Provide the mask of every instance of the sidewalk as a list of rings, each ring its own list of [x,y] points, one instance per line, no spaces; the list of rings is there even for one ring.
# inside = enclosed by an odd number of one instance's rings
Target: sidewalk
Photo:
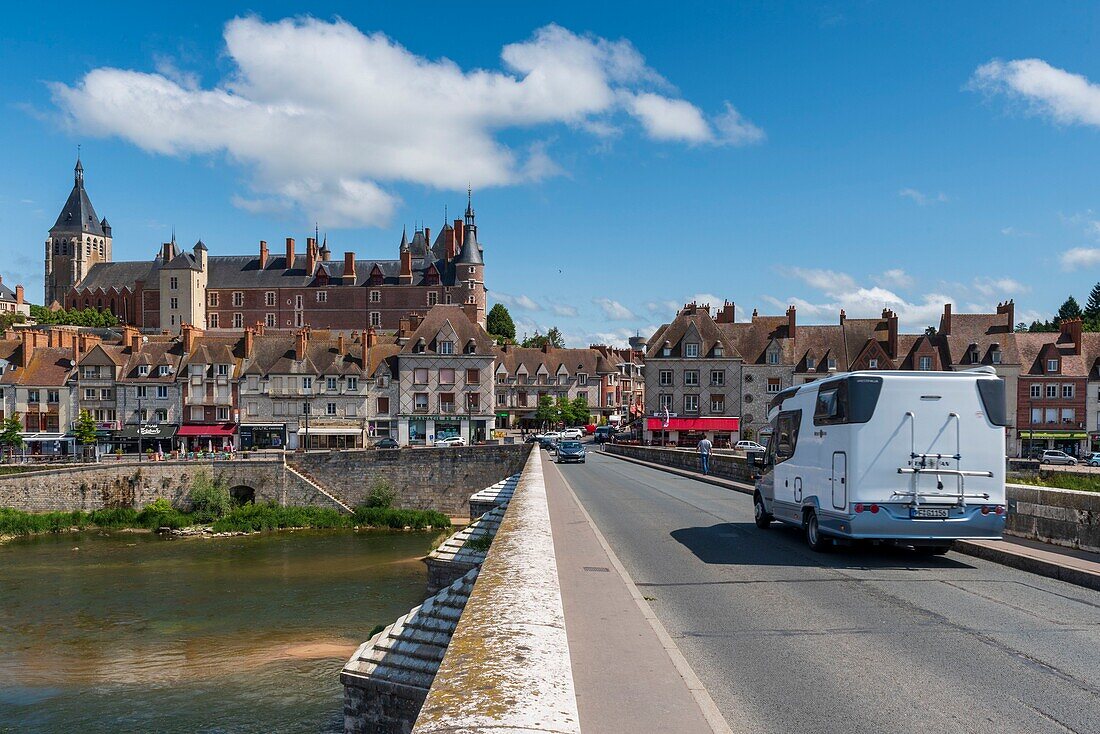
[[[975,540],[955,542],[954,550],[958,552],[1088,588],[1100,590],[1100,554],[1092,553],[1006,535],[1002,541]],[[601,452],[603,455],[704,482],[746,494],[752,494],[754,490],[752,485],[658,464],[624,456]]]
[[[601,535],[554,464],[544,462],[544,474],[570,654],[582,731],[606,734],[630,734],[647,731],[676,732],[680,734],[725,734],[731,731],[714,704]]]

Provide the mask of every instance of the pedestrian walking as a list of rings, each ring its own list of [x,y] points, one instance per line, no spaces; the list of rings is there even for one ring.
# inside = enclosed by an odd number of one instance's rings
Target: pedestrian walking
[[[712,442],[705,437],[698,443],[697,447],[700,457],[702,472],[705,475],[709,475],[709,466],[712,447]]]

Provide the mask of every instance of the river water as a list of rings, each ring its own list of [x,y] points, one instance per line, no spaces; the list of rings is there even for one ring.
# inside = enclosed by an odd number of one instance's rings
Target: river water
[[[0,543],[0,732],[212,732],[342,732],[340,668],[375,625],[388,623],[422,600],[427,576],[421,559],[440,537],[430,533],[339,530],[287,532],[224,538],[163,538],[146,533],[88,533],[42,536]]]

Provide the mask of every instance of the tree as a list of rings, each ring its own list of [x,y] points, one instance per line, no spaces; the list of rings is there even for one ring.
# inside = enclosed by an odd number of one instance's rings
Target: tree
[[[15,324],[21,324],[27,321],[25,314],[11,312],[0,315],[0,333],[5,332]]]
[[[571,403],[571,416],[572,418],[571,425],[588,425],[591,419],[591,415],[587,400],[582,396],[578,395]]]
[[[22,436],[22,426],[20,422],[18,413],[15,413],[0,424],[0,445],[6,449],[6,453],[13,453],[15,449],[23,447],[24,442]]]
[[[545,395],[540,398],[535,418],[540,424],[556,423],[560,419],[560,414],[553,398],[549,395]]]
[[[936,327],[932,326],[927,326],[924,332],[926,336],[935,336],[937,332]]]
[[[564,339],[560,331],[557,327],[551,327],[548,331],[546,335],[542,335],[536,329],[535,335],[524,339],[521,346],[531,348],[541,348],[548,345],[555,348],[565,348]]]
[[[1014,331],[1017,333],[1023,333],[1028,331],[1028,326],[1026,322],[1020,322],[1015,325]]]
[[[97,441],[97,428],[95,420],[88,410],[81,410],[74,431],[74,435],[78,443],[84,446],[94,445]]]
[[[507,309],[503,304],[497,303],[490,310],[487,317],[487,330],[490,335],[496,338],[498,342],[503,343],[515,341],[516,331],[514,323]]]
[[[1054,322],[1056,327],[1063,321],[1082,317],[1082,311],[1078,303],[1074,297],[1070,295],[1059,309]]]
[[[119,319],[109,311],[90,307],[83,309],[59,309],[55,311],[45,307],[33,305],[30,308],[32,319],[43,325],[69,325],[93,327],[113,327],[119,323]]]
[[[556,402],[556,407],[558,414],[558,420],[562,422],[567,426],[575,425],[573,418],[573,413],[572,406],[567,397],[563,395],[558,398]]]
[[[1093,286],[1083,312],[1084,317],[1094,322],[1100,320],[1100,281]]]

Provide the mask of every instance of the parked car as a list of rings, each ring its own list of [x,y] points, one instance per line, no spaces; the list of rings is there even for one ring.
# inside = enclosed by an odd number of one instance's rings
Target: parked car
[[[594,434],[594,443],[604,443],[610,440],[615,433],[615,429],[610,426],[600,426],[595,429]]]
[[[538,440],[540,448],[545,449],[551,453],[555,452],[557,445],[557,439],[556,434],[548,434],[539,437]]]
[[[585,432],[589,435],[593,435],[596,430],[597,426],[594,424],[589,424],[585,426]]]
[[[580,440],[584,435],[583,429],[579,428],[567,428],[560,432],[559,437],[563,440]]]
[[[741,440],[736,443],[734,447],[735,450],[747,453],[762,453],[766,451],[766,447],[754,441],[748,440]]]
[[[1059,450],[1044,450],[1040,460],[1040,464],[1057,464],[1074,466],[1078,463],[1077,459]]]
[[[466,446],[466,441],[463,437],[455,435],[435,440],[435,446],[439,447],[456,446]]]
[[[1089,467],[1090,466],[1095,467],[1100,466],[1100,452],[1092,452],[1085,461]]]
[[[399,444],[395,439],[388,437],[379,440],[374,444],[374,448],[385,449],[395,449],[399,448]]]
[[[585,463],[586,453],[584,447],[579,441],[571,440],[566,440],[559,445],[556,459],[556,463],[561,463],[574,462]]]

